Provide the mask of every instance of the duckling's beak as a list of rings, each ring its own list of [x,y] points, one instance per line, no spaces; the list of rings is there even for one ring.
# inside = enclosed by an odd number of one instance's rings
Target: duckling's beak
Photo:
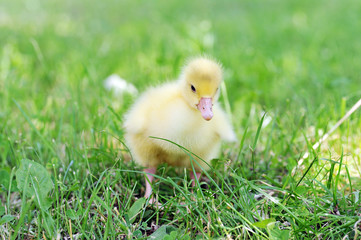
[[[203,96],[200,100],[198,105],[197,106],[198,109],[201,113],[203,118],[208,121],[212,119],[213,115],[212,108],[212,98],[203,98]]]

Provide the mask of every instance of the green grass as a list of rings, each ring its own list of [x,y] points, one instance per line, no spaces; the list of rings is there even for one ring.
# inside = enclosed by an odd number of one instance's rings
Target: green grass
[[[359,37],[361,4],[358,0],[336,1],[177,1],[44,1],[29,0],[25,1],[7,1],[0,4],[0,213],[0,239],[50,239],[54,238],[91,239],[140,239],[152,235],[156,239],[360,239],[361,223],[361,114],[358,110],[315,151],[310,149],[345,113],[361,96],[361,42]],[[148,87],[177,77],[184,62],[188,57],[207,53],[224,64],[227,95],[220,100],[231,116],[239,141],[232,145],[224,145],[220,158],[213,161],[211,170],[205,173],[192,193],[188,172],[166,166],[159,166],[153,188],[162,208],[157,210],[141,197],[144,193],[142,167],[129,160],[129,154],[123,144],[122,117],[134,100],[132,96],[117,97],[103,89],[103,80],[113,72],[131,82],[142,92]],[[307,150],[312,153],[292,175],[299,160]],[[190,154],[195,164],[200,160]]]

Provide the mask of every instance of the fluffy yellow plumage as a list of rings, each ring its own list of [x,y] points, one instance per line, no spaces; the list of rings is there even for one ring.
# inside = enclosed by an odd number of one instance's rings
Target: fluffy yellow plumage
[[[154,173],[157,166],[163,162],[173,166],[191,168],[189,156],[177,146],[164,140],[150,138],[150,136],[167,139],[184,147],[199,156],[207,162],[219,155],[221,140],[234,141],[236,138],[231,125],[227,119],[225,114],[217,103],[222,76],[221,66],[208,58],[197,58],[190,61],[184,68],[178,80],[147,90],[135,103],[125,117],[124,127],[126,131],[125,139],[136,162],[143,166],[147,167],[146,173]],[[146,197],[150,197],[151,191],[150,183],[153,178],[150,174],[146,183]],[[204,169],[208,168],[204,162],[198,161]],[[200,171],[198,165],[194,164],[195,170]]]

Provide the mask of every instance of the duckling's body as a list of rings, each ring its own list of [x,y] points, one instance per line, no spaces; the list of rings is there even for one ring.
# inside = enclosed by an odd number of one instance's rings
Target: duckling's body
[[[221,144],[221,140],[231,141],[235,141],[235,135],[229,122],[228,121],[224,112],[216,102],[219,95],[219,86],[222,80],[221,71],[219,65],[211,60],[204,58],[197,58],[189,63],[183,71],[178,81],[167,83],[158,87],[152,88],[145,92],[136,102],[126,116],[124,127],[126,131],[125,138],[136,162],[143,166],[147,167],[146,173],[154,173],[157,166],[162,163],[178,167],[191,168],[191,160],[189,156],[186,152],[176,145],[167,141],[155,138],[161,138],[169,140],[187,149],[207,162],[218,156]],[[207,164],[200,160],[195,158],[200,165],[193,163],[194,168],[199,172],[202,169],[208,169]],[[151,190],[147,183],[146,197],[149,197]]]
[[[218,156],[221,138],[230,141],[234,139],[234,134],[229,124],[224,125],[227,121],[224,113],[216,103],[213,107],[214,116],[211,121],[205,121],[197,109],[189,107],[183,99],[179,89],[179,84],[175,82],[151,89],[142,96],[135,104],[129,113],[125,125],[127,131],[126,138],[134,158],[141,165],[147,167],[156,167],[162,163],[179,167],[191,167],[190,157],[183,150],[174,144],[163,140],[151,138],[150,137],[164,138],[182,146],[203,159],[208,162],[212,159]],[[197,159],[203,168],[208,169],[207,165],[203,162]],[[201,170],[196,163],[194,165],[196,169]]]

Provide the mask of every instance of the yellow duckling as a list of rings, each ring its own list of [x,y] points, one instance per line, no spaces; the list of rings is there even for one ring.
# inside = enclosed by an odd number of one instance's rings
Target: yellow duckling
[[[124,124],[126,141],[135,161],[146,168],[145,173],[155,174],[157,166],[162,163],[178,167],[191,168],[191,160],[187,154],[177,146],[169,142],[149,137],[164,138],[181,145],[207,162],[219,155],[221,140],[230,141],[236,140],[232,127],[221,107],[217,104],[222,80],[222,71],[219,64],[207,58],[201,57],[192,60],[185,66],[178,80],[173,82],[149,89],[138,99],[126,115]],[[149,198],[152,192],[151,183],[153,179],[153,175],[145,174],[146,186],[145,197]],[[190,171],[193,187],[195,184],[195,176],[199,180],[201,168],[196,163],[192,163],[196,171],[196,176]],[[202,169],[208,169],[207,164],[197,159]]]

